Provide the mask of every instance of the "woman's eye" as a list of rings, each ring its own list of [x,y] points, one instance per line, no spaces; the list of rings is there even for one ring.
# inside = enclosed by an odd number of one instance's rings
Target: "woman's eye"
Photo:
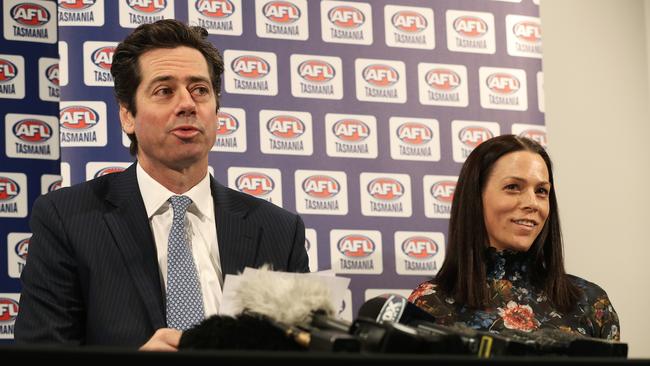
[[[505,190],[517,190],[519,188],[517,184],[509,184],[504,187]]]
[[[543,195],[545,196],[549,194],[549,191],[545,188],[538,188],[537,190],[537,194]]]

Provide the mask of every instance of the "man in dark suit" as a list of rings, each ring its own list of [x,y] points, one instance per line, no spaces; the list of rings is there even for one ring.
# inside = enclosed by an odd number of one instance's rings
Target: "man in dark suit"
[[[223,62],[217,50],[206,39],[207,31],[172,20],[164,20],[139,27],[116,48],[112,68],[122,127],[132,141],[131,148],[138,161],[124,172],[112,174],[40,197],[32,208],[30,253],[21,278],[23,286],[18,317],[15,326],[15,338],[18,343],[60,343],[72,345],[112,345],[136,347],[146,350],[175,350],[182,330],[217,311],[224,275],[269,263],[277,270],[308,272],[308,260],[304,246],[304,225],[300,217],[264,201],[224,187],[208,175],[208,153],[215,142],[219,92]],[[193,314],[199,318],[184,319]]]

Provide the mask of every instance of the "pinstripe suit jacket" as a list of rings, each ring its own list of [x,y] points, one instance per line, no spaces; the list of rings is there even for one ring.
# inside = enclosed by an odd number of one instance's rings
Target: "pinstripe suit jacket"
[[[157,329],[166,326],[162,282],[159,272],[155,244],[138,186],[134,164],[124,172],[107,175],[72,187],[59,190],[38,198],[34,204],[30,223],[33,235],[30,241],[29,256],[21,277],[22,289],[19,314],[15,324],[15,338],[17,343],[58,343],[138,347],[145,343]],[[254,267],[270,262],[275,270],[308,272],[308,260],[304,245],[304,225],[300,217],[264,201],[227,188],[211,178],[211,188],[215,206],[217,234],[223,274],[235,274],[247,266]]]

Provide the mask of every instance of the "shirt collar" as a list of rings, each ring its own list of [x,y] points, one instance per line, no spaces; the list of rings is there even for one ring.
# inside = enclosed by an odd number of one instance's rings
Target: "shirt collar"
[[[148,219],[151,219],[155,214],[166,211],[170,206],[168,199],[175,194],[162,185],[150,176],[138,163],[136,170],[138,184],[145,207]],[[183,195],[188,196],[193,202],[187,210],[200,216],[204,216],[211,220],[214,216],[213,201],[211,193],[209,173],[206,173],[203,179]]]

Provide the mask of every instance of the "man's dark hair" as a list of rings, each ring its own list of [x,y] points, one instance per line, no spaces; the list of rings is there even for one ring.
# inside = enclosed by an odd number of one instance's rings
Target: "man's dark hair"
[[[170,49],[182,46],[197,49],[205,58],[207,62],[211,81],[217,100],[217,111],[219,107],[218,95],[221,89],[221,76],[224,69],[223,60],[217,49],[207,39],[208,33],[203,27],[188,26],[176,20],[166,19],[149,24],[140,25],[122,42],[116,48],[112,61],[111,73],[114,80],[114,88],[116,97],[119,104],[124,106],[135,116],[137,112],[135,98],[137,89],[141,81],[141,71],[139,67],[139,57],[146,52],[156,49],[166,48]],[[137,152],[138,146],[135,134],[127,134],[131,141],[130,152],[134,156]]]
[[[482,194],[493,167],[497,160],[507,154],[519,151],[527,151],[540,155],[545,162],[548,172],[551,185],[549,195],[549,214],[543,228],[526,254],[532,265],[530,274],[534,285],[540,290],[544,291],[551,303],[561,310],[565,311],[575,306],[581,291],[570,282],[564,268],[561,229],[550,157],[542,146],[532,140],[512,135],[503,135],[486,141],[473,150],[462,167],[454,194],[449,225],[447,252],[444,262],[434,281],[444,293],[461,303],[477,309],[483,308],[487,305],[490,294],[486,286],[489,239],[485,224]]]

